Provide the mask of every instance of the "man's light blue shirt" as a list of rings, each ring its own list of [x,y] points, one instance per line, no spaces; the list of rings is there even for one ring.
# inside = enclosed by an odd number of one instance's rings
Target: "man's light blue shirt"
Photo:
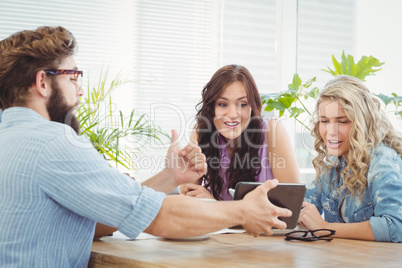
[[[116,227],[127,236],[134,238],[150,224],[157,214],[166,195],[145,187],[110,166],[84,137],[77,136],[71,127],[47,120],[29,108],[14,107],[3,111],[3,119],[0,128],[0,267],[86,267],[89,259],[95,224],[99,222]]]
[[[306,194],[305,201],[315,205],[320,213],[324,212],[324,217],[327,222],[342,222],[349,223],[369,221],[376,241],[398,242],[402,242],[402,160],[395,150],[380,143],[375,149],[370,159],[369,169],[367,173],[367,187],[362,199],[358,196],[346,196],[345,189],[340,196],[337,190],[342,184],[342,180],[335,168],[330,169],[326,180],[326,172],[319,177],[319,183],[315,181],[308,185]],[[342,201],[345,202],[344,207],[344,216],[341,212]],[[341,166],[342,170],[345,165],[345,161],[342,157]],[[338,161],[335,157],[332,161]]]

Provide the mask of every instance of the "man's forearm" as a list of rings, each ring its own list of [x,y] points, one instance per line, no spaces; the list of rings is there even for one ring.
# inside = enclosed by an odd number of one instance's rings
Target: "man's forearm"
[[[165,199],[157,216],[145,232],[158,236],[174,238],[181,237],[195,236],[216,231],[225,228],[245,223],[245,214],[239,201],[213,202],[200,200],[196,198],[179,195],[175,196],[169,196]]]
[[[157,191],[163,192],[167,194],[168,194],[174,190],[178,186],[174,179],[166,168],[154,176],[147,180],[142,183],[142,186],[146,186],[151,188]]]
[[[278,184],[278,180],[269,180],[258,187],[249,193],[240,201],[205,201],[192,197],[180,195],[167,196],[163,202],[161,207],[157,215],[153,221],[144,232],[159,236],[171,238],[195,236],[216,231],[225,228],[237,225],[241,225],[252,235],[257,236],[261,233],[272,235],[272,226],[281,229],[286,228],[286,224],[277,217],[290,217],[292,213],[287,209],[278,207],[269,202],[267,196],[267,192]]]

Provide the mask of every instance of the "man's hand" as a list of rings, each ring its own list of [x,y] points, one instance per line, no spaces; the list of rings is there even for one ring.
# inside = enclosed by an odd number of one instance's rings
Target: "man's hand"
[[[299,215],[299,223],[303,225],[308,229],[310,230],[321,229],[326,229],[327,222],[322,218],[318,210],[314,204],[306,203],[308,202],[303,202],[302,209]]]
[[[269,180],[252,191],[245,196],[241,202],[244,202],[245,210],[247,215],[246,218],[246,223],[242,225],[246,230],[249,233],[256,237],[262,232],[268,235],[273,235],[272,227],[275,227],[279,229],[286,229],[286,223],[278,219],[278,217],[289,217],[293,214],[290,210],[283,208],[278,207],[272,204],[267,197],[267,194],[270,189],[275,188],[278,183],[278,180]]]
[[[192,141],[183,149],[179,149],[178,144],[178,135],[176,131],[172,130],[171,146],[168,151],[166,164],[167,168],[171,174],[178,185],[185,183],[190,183],[194,182],[205,174],[207,168],[206,159],[205,155],[202,153],[201,149],[196,142]]]
[[[200,198],[214,199],[214,198],[210,193],[204,186],[197,184],[191,183],[187,183],[189,184],[185,184],[181,185],[180,190],[182,194],[193,197]]]

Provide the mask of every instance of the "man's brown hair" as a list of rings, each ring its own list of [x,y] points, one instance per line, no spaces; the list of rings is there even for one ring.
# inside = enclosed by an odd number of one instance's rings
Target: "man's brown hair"
[[[69,56],[74,55],[74,51],[77,45],[76,40],[71,32],[63,27],[51,27],[45,26],[39,28],[34,31],[27,30],[16,33],[5,39],[0,42],[0,109],[5,109],[14,106],[21,106],[26,103],[28,96],[28,88],[34,84],[37,72],[41,70],[52,69],[56,69],[62,60]]]

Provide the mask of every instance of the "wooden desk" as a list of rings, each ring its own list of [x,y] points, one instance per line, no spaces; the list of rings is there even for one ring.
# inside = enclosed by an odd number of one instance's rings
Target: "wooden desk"
[[[298,241],[294,242],[284,240],[283,236],[263,236],[256,238],[246,234],[216,234],[203,241],[190,241],[184,242],[172,241],[159,238],[155,239],[128,241],[107,238],[103,241],[97,241],[93,243],[91,256],[88,267],[214,267],[352,267],[402,267],[402,243],[398,244],[341,239],[335,239],[330,242],[325,241],[303,242]]]

